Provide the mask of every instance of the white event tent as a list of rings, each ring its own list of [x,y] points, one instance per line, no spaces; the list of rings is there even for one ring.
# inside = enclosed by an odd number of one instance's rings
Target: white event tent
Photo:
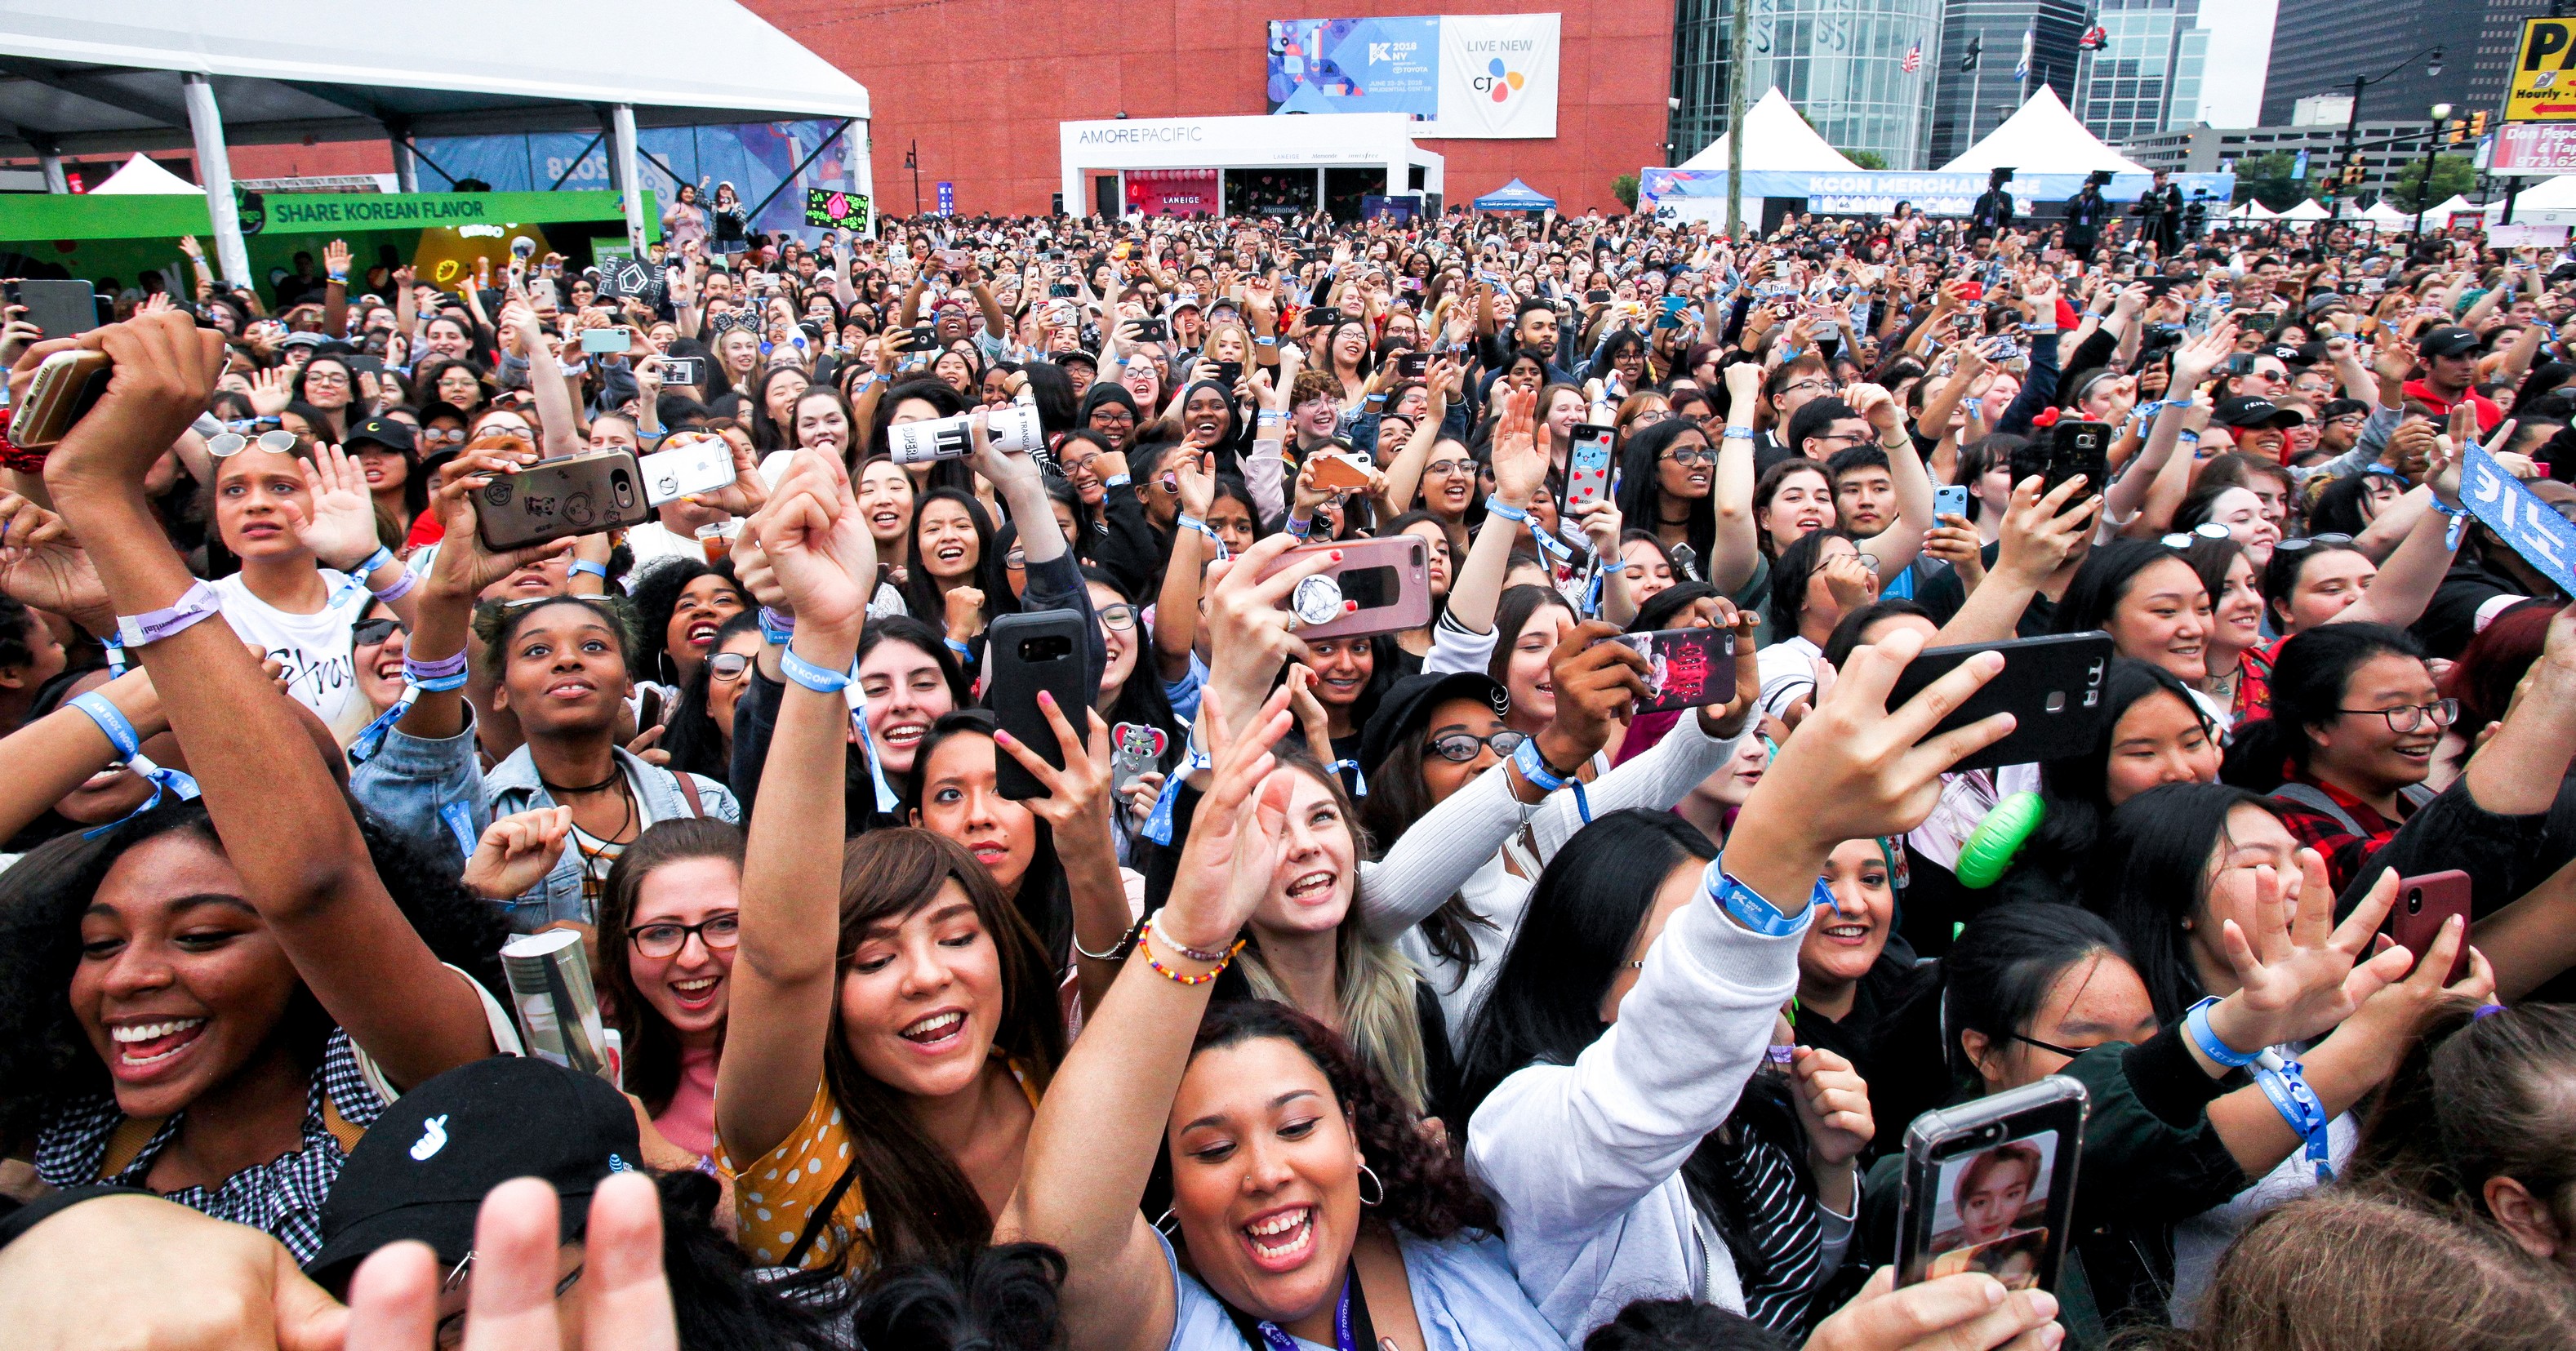
[[[2330,213],[2319,203],[2312,198],[2302,201],[2280,214],[2281,219],[2296,221],[2318,221],[2330,219]]]
[[[197,186],[177,176],[142,154],[138,153],[90,191],[91,195],[194,195],[201,191]]]
[[[1745,125],[1748,132],[1742,166],[1745,171],[1854,172],[1860,167],[1832,147],[1803,119],[1777,87],[1772,87],[1746,112]],[[1731,131],[1678,166],[1682,169],[1725,171],[1729,166]]]
[[[62,155],[193,149],[210,210],[219,269],[233,285],[251,282],[235,201],[227,145],[390,140],[401,192],[417,192],[414,137],[550,131],[599,135],[607,144],[611,186],[622,192],[631,246],[642,251],[644,226],[635,129],[814,118],[843,118],[855,171],[867,192],[868,90],[734,0],[549,0],[541,17],[557,41],[489,37],[525,33],[536,8],[516,0],[442,0],[432,11],[374,0],[122,0],[10,0],[0,7],[0,154],[38,157],[50,191],[66,192]]]
[[[2082,126],[2048,85],[2043,84],[2016,112],[1961,155],[1941,167],[1940,173],[1986,172],[2001,167],[2028,173],[2082,173],[2098,170],[2142,175],[2150,170],[2122,156]]]
[[[2518,225],[2576,225],[2576,175],[2561,175],[2546,179],[2522,188],[2513,199],[2512,221]],[[2490,222],[2502,222],[2506,205],[2500,198],[2484,208]],[[2401,219],[2412,221],[2401,213]]]

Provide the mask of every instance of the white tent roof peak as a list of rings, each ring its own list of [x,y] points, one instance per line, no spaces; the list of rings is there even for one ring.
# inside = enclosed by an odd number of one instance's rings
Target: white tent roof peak
[[[203,189],[177,176],[138,152],[106,179],[90,190],[91,195],[202,195]]]
[[[2097,170],[2143,174],[2149,172],[2145,167],[2125,158],[2083,127],[2049,85],[2044,84],[2013,114],[1974,145],[1938,171],[1944,173],[1986,172],[2001,166],[2025,173],[2081,173]]]
[[[1743,167],[1746,171],[1851,172],[1859,167],[1835,149],[1813,129],[1775,85],[1747,110],[1745,120],[1746,136]],[[1731,131],[1677,167],[1692,170],[1725,170],[1728,166]]]
[[[2311,197],[2304,200],[2281,213],[2281,218],[2291,220],[2310,221],[2330,219],[2330,215],[2323,206]]]

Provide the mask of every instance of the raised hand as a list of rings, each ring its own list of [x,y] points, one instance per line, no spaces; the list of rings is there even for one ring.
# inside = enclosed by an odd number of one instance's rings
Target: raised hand
[[[2042,496],[2043,478],[2033,474],[2014,488],[2000,531],[1997,569],[2033,584],[2055,572],[2087,534],[2101,501],[2081,475],[2073,476]]]
[[[679,1337],[664,1261],[661,1205],[650,1178],[632,1174],[602,1179],[589,1204],[581,1278],[568,1295],[557,1296],[560,1201],[550,1185],[525,1177],[496,1187],[482,1202],[474,1234],[475,1276],[468,1295],[466,1345],[473,1351],[558,1351],[566,1342],[559,1299],[575,1302],[580,1351],[678,1351]],[[380,1248],[360,1265],[351,1283],[345,1351],[426,1351],[436,1341],[441,1267],[425,1245],[405,1241]]]
[[[1537,447],[1535,415],[1537,391],[1516,389],[1502,395],[1500,416],[1491,441],[1491,457],[1497,495],[1507,502],[1526,504],[1542,484],[1547,468],[1546,457]]]
[[[88,557],[59,516],[12,492],[0,490],[0,592],[34,609],[65,615],[95,634],[106,635],[115,630],[114,615],[106,593]]]
[[[1295,559],[1266,579],[1261,576],[1297,543],[1282,532],[1260,538],[1240,556],[1210,565],[1205,600],[1211,666],[1210,685],[1224,685],[1235,694],[1239,707],[1251,708],[1288,658],[1306,654],[1305,644],[1295,636],[1283,604],[1299,580],[1326,570],[1343,556],[1339,549],[1318,549]]]
[[[560,806],[529,810],[496,819],[485,829],[465,864],[463,880],[468,889],[487,899],[508,900],[523,895],[540,884],[561,858],[571,828],[572,808]]]
[[[859,513],[847,475],[838,457],[810,449],[797,452],[771,501],[758,519],[759,542],[802,627],[809,623],[842,636],[856,646],[875,574],[874,546]]]
[[[285,410],[292,398],[290,373],[283,368],[271,367],[252,371],[248,377],[250,385],[249,400],[255,414],[273,417],[280,414]]]
[[[1108,722],[1084,710],[1091,731],[1086,739],[1049,692],[1039,691],[1037,702],[1054,732],[1066,766],[1057,770],[1035,749],[1003,730],[996,729],[995,740],[998,750],[1019,762],[1048,792],[1025,803],[1028,809],[1050,823],[1060,851],[1091,843],[1104,851],[1112,848],[1109,805],[1112,799],[1111,758]]]
[[[1896,1289],[1894,1267],[1882,1267],[1868,1280],[1860,1294],[1819,1325],[1801,1351],[2040,1351],[2062,1344],[2064,1332],[2054,1324],[2059,1305],[2055,1297],[2044,1289],[2009,1290],[1991,1274],[1967,1271]]]
[[[2231,919],[2222,920],[2222,949],[2241,986],[2236,996],[2211,1011],[2211,1028],[2227,1046],[2246,1051],[2316,1037],[2342,1022],[2383,986],[2407,973],[2414,955],[2393,945],[2365,962],[2359,960],[2395,899],[2399,880],[2394,871],[2385,872],[2341,925],[2334,924],[2335,893],[2322,858],[2315,850],[2302,848],[2286,872],[2265,866],[2255,869],[2253,934]]]
[[[1223,692],[1212,683],[1203,694],[1203,712],[1195,730],[1214,765],[1206,792],[1195,814],[1166,906],[1156,925],[1165,943],[1211,951],[1228,948],[1269,891],[1271,878],[1286,848],[1287,810],[1295,772],[1279,773],[1273,748],[1290,727],[1289,692],[1284,685],[1252,709],[1241,731],[1229,732]]]
[[[148,473],[204,408],[222,366],[222,335],[196,327],[192,316],[168,311],[80,334],[78,346],[108,354],[113,364],[105,393],[46,457],[43,477],[61,510],[73,514],[65,499],[85,488],[140,494]]]
[[[1613,728],[1627,722],[1636,702],[1650,695],[1647,680],[1653,669],[1644,656],[1625,644],[1607,641],[1619,633],[1617,626],[1594,619],[1568,628],[1550,657],[1551,677],[1555,692],[1555,710],[1550,726],[1539,735],[1543,757],[1560,770],[1588,759],[1605,745]]]
[[[442,543],[433,555],[426,581],[431,594],[471,601],[489,587],[529,564],[572,548],[575,542],[569,538],[494,555],[484,547],[479,536],[479,521],[474,495],[498,474],[505,474],[536,460],[535,453],[487,447],[463,451],[439,469],[438,481],[431,494],[430,508],[443,529]]]
[[[1850,1163],[1874,1136],[1875,1128],[1866,1084],[1847,1059],[1829,1050],[1801,1047],[1795,1050],[1790,1069],[1796,1113],[1807,1135],[1810,1160],[1825,1168],[1837,1168]]]
[[[349,277],[352,255],[351,250],[345,241],[335,239],[327,243],[322,250],[326,276],[345,278]]]
[[[2196,388],[2233,353],[2238,331],[2237,326],[2231,321],[2224,322],[2197,336],[2186,340],[2177,350],[2173,358],[2169,392],[2186,393]]]
[[[379,548],[375,512],[362,469],[335,444],[319,443],[310,461],[297,461],[312,501],[311,516],[295,524],[298,539],[326,566],[345,571],[354,567]]]
[[[1212,451],[1198,454],[1179,454],[1172,459],[1172,467],[1183,513],[1202,520],[1212,507],[1217,481]],[[1103,452],[1099,460],[1114,462],[1114,468],[1095,461],[1094,472],[1108,478],[1126,472],[1124,456],[1113,452]],[[1301,470],[1301,484],[1305,475]]]

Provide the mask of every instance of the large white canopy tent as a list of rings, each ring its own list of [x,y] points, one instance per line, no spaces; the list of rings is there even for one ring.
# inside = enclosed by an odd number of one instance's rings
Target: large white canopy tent
[[[1745,123],[1748,133],[1741,167],[1747,171],[1854,172],[1860,167],[1832,147],[1796,110],[1776,86],[1771,88],[1746,112]],[[1677,167],[1689,170],[1727,170],[1731,134],[1722,137]]]
[[[1946,173],[1988,172],[1998,167],[2030,173],[2084,173],[2097,170],[2144,175],[2149,169],[2125,158],[2082,126],[2049,85],[2043,84],[2014,114],[1937,172]]]
[[[2512,219],[2515,224],[2545,225],[2576,225],[2576,175],[2558,175],[2523,187],[2513,196]],[[2500,198],[2483,209],[2491,222],[2502,222],[2505,212],[2505,200]]]
[[[235,285],[249,282],[226,145],[390,139],[402,191],[417,191],[413,137],[543,131],[597,132],[608,142],[611,182],[623,195],[631,246],[644,247],[635,134],[637,127],[824,117],[847,119],[862,176],[869,104],[866,88],[732,0],[549,0],[542,13],[547,30],[579,44],[578,56],[547,42],[480,40],[524,31],[531,11],[513,0],[441,0],[432,13],[379,0],[305,0],[288,8],[261,0],[12,0],[0,9],[0,152],[39,156],[50,189],[63,192],[62,155],[193,148],[210,208],[220,268]]]
[[[2320,221],[2330,219],[2330,213],[2314,199],[2309,198],[2280,213],[2282,219],[2294,221]]]

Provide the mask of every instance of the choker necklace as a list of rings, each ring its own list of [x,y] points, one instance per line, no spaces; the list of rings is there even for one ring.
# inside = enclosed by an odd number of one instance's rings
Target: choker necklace
[[[1659,525],[1668,526],[1686,526],[1691,522],[1691,515],[1687,512],[1681,518],[1670,518],[1662,516],[1658,511],[1657,518]]]
[[[620,782],[623,777],[623,770],[616,765],[612,756],[612,770],[609,776],[591,785],[573,786],[556,784],[540,777],[540,782],[552,795],[585,794],[600,792]]]

